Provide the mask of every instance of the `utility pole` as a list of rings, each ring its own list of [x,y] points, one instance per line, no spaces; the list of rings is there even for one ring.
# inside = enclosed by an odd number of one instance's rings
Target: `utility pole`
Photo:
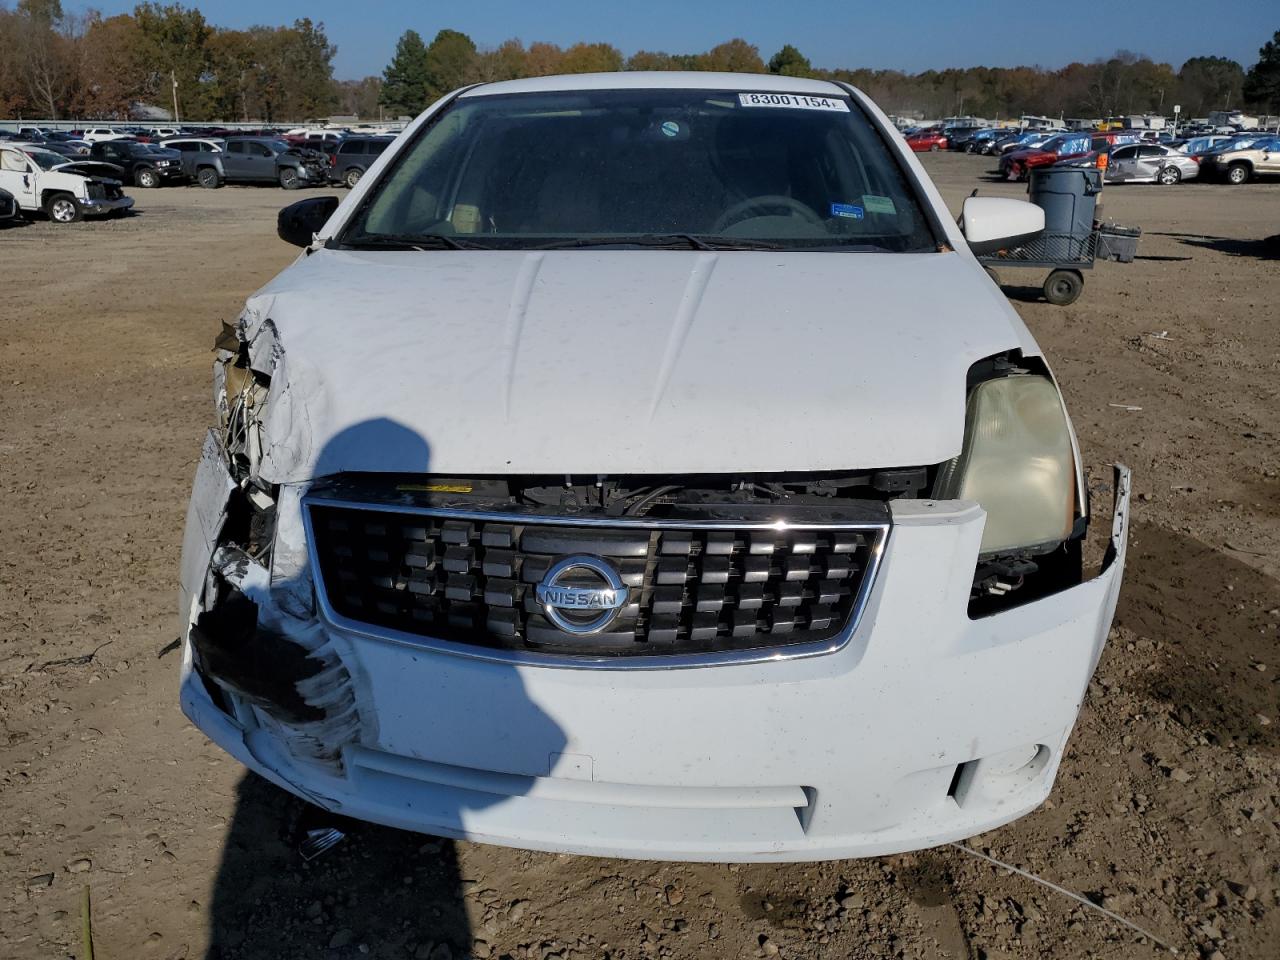
[[[179,123],[178,86],[175,70],[171,70],[172,91],[173,101],[173,121],[175,125]]]

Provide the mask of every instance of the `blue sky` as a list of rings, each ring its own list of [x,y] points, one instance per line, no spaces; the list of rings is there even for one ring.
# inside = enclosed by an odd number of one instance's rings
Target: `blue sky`
[[[737,35],[758,46],[765,60],[784,43],[794,43],[818,67],[898,68],[911,72],[934,67],[1038,65],[1055,68],[1074,60],[1089,61],[1126,48],[1178,66],[1191,55],[1222,55],[1251,66],[1259,48],[1280,26],[1280,7],[1275,0],[1236,0],[1227,8],[1202,0],[1104,0],[1080,4],[1029,0],[913,0],[904,4],[873,0],[593,0],[356,0],[276,0],[183,0],[217,25],[238,28],[260,23],[279,24],[304,16],[323,22],[338,50],[334,71],[342,80],[382,72],[402,31],[412,27],[428,39],[446,26],[468,33],[483,49],[515,36],[527,42],[544,40],[566,45],[582,40],[610,42],[628,54],[640,49],[695,53]],[[64,9],[97,8],[108,14],[132,10],[132,2],[64,0]]]

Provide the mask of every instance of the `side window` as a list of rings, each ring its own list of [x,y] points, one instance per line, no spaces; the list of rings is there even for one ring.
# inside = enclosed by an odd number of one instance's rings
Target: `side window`
[[[1112,152],[1113,159],[1120,160],[1124,160],[1133,159],[1137,149],[1133,147],[1124,147]]]
[[[1139,148],[1139,157],[1144,158],[1159,157],[1164,155],[1163,149],[1156,146],[1144,146]]]
[[[228,148],[228,152],[235,154],[243,154],[247,152],[247,143],[240,141],[229,143]]]
[[[356,152],[359,145],[353,142],[345,142],[340,144],[337,152],[344,155],[354,153]]]
[[[372,155],[380,155],[390,144],[384,141],[374,141],[369,143],[369,153]]]
[[[264,145],[260,144],[254,144],[254,152],[258,155],[264,157],[269,157],[273,156],[272,151]]]

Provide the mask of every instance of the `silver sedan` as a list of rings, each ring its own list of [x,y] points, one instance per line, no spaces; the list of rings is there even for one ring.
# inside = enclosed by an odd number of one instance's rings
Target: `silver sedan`
[[[1196,178],[1200,171],[1199,163],[1195,159],[1172,148],[1158,144],[1141,143],[1121,146],[1111,150],[1105,173],[1105,182],[1111,183],[1149,182],[1169,185]]]

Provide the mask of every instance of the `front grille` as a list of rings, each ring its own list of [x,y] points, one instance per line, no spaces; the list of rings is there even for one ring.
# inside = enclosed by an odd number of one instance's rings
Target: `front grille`
[[[90,181],[87,186],[88,199],[101,200],[107,199],[106,187],[102,183]]]
[[[494,515],[420,509],[413,512],[329,502],[308,504],[314,555],[328,606],[339,616],[366,625],[480,647],[583,656],[624,656],[730,652],[828,641],[840,634],[864,602],[888,522],[794,527],[749,522],[726,530],[722,522],[611,521],[608,526],[568,523],[564,517]],[[602,631],[585,637],[563,631],[546,618],[534,588],[558,559],[583,553],[611,564],[630,591],[616,620]]]

